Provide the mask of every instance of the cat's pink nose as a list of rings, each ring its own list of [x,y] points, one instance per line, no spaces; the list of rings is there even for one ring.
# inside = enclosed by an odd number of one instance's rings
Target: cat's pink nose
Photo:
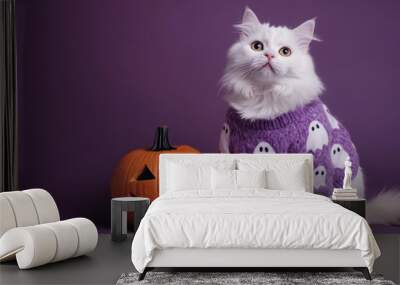
[[[265,55],[268,59],[270,61],[273,57],[274,59],[274,55],[270,53],[266,53]]]

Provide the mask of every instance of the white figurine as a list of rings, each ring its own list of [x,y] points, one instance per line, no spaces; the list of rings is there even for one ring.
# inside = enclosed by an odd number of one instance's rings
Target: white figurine
[[[344,175],[343,185],[343,189],[348,189],[346,190],[352,189],[351,183],[352,175],[352,170],[351,168],[352,164],[349,157],[347,157],[347,158],[344,164],[345,164]]]

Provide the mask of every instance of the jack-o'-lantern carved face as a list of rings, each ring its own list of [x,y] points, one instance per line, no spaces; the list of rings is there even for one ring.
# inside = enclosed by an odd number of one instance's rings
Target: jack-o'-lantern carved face
[[[125,155],[118,164],[114,172],[111,184],[112,193],[112,197],[133,196],[147,197],[153,200],[158,197],[159,193],[158,176],[159,155],[163,153],[198,153],[199,151],[189,146],[185,145],[173,147],[169,144],[167,127],[158,127],[156,133],[156,134],[152,148],[148,149],[140,149],[134,150]]]
[[[148,165],[145,165],[143,170],[140,175],[136,178],[136,181],[140,181],[151,180],[155,179],[155,177],[151,171],[147,166]]]

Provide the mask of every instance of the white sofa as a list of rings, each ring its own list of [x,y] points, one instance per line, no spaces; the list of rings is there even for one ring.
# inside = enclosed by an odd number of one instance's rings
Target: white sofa
[[[32,189],[23,191],[4,192],[0,193],[0,262],[16,259],[20,269],[26,269],[83,255],[95,249],[98,239],[98,233],[96,227],[90,220],[83,218],[77,218],[61,221],[56,203],[50,194],[46,191],[42,189]]]

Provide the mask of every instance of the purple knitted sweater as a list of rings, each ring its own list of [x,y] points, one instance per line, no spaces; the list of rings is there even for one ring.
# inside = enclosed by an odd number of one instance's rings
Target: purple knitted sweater
[[[359,158],[357,152],[348,132],[329,112],[326,106],[318,99],[308,104],[293,111],[282,115],[272,120],[250,120],[242,119],[238,113],[231,108],[227,111],[226,122],[229,128],[229,153],[303,153],[308,152],[314,154],[314,191],[327,196],[331,195],[334,187],[341,188],[344,174],[344,162],[348,156],[350,157],[352,164],[353,177],[356,177],[359,167]]]

